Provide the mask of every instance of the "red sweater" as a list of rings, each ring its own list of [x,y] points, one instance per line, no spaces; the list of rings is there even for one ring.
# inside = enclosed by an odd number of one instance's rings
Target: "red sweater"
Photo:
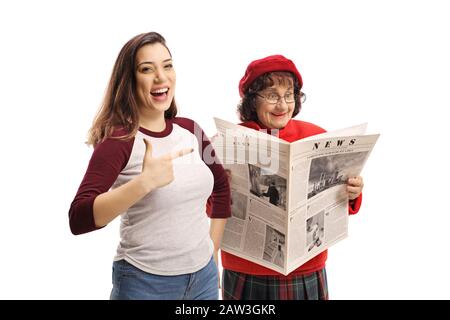
[[[254,275],[271,275],[284,276],[280,273],[229,253],[222,250],[221,253],[221,257],[223,268],[234,271]],[[288,142],[292,142],[311,136],[325,132],[325,130],[313,124],[307,122],[291,119],[285,127],[279,131],[279,138],[280,138]],[[287,276],[307,274],[324,268],[327,257],[327,252],[326,250],[321,253],[302,265]],[[355,214],[358,212],[361,205],[362,195],[361,195],[349,204],[349,214]],[[255,122],[251,121],[242,123],[240,125],[257,130],[265,129]]]

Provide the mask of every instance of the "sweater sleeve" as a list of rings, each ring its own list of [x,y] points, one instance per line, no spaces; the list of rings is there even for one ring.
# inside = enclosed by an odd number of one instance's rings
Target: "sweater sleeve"
[[[85,233],[100,229],[95,224],[93,212],[93,206],[95,198],[99,195],[108,191],[116,180],[119,174],[126,165],[131,154],[134,138],[126,141],[110,138],[101,143],[96,146],[92,155],[85,174],[69,210],[69,221],[71,232],[76,235]]]
[[[212,193],[207,202],[207,213],[210,218],[227,218],[231,216],[231,198],[230,187],[227,175],[220,161],[216,155],[213,147],[209,139],[199,125],[192,120],[185,118],[175,118],[173,122],[188,130],[195,135],[199,144],[199,149],[200,155],[203,161],[208,167],[212,173],[214,178],[214,184]]]
[[[362,193],[361,193],[358,198],[349,201],[349,214],[352,215],[358,213],[359,210],[361,206],[362,202]]]

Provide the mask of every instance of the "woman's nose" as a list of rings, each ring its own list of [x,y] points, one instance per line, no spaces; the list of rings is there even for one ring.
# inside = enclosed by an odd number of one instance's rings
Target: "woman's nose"
[[[157,70],[154,81],[158,83],[166,81],[167,77],[164,71],[165,70]]]

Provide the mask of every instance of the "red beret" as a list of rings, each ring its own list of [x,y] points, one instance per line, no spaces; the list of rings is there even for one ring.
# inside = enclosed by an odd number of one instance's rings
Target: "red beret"
[[[245,74],[239,83],[239,92],[241,97],[243,97],[244,93],[252,83],[255,79],[264,74],[269,72],[280,71],[286,71],[291,72],[297,77],[299,84],[300,90],[303,84],[301,76],[294,63],[290,60],[281,55],[273,55],[260,59],[256,60],[250,63],[247,68]]]

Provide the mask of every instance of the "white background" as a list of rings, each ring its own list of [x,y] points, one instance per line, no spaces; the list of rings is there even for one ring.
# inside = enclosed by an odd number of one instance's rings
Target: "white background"
[[[239,100],[237,85],[249,61],[271,54],[282,54],[294,60],[304,79],[304,90],[308,97],[298,118],[315,123],[329,130],[369,121],[369,131],[381,136],[363,172],[365,183],[363,206],[359,214],[350,218],[350,237],[330,249],[328,264],[330,299],[450,299],[448,288],[450,284],[448,182],[448,110],[450,106],[450,86],[449,9],[445,1],[222,1],[23,1],[18,0],[0,3],[0,101],[2,137],[1,142],[0,299],[108,299],[111,287],[111,266],[118,240],[118,220],[99,231],[75,237],[69,232],[68,209],[82,178],[92,151],[84,145],[87,130],[100,103],[114,62],[121,47],[132,37],[142,32],[158,31],[165,37],[172,52],[177,73],[177,100],[181,115],[195,119],[209,135],[214,134],[213,115],[236,122],[235,107]]]

